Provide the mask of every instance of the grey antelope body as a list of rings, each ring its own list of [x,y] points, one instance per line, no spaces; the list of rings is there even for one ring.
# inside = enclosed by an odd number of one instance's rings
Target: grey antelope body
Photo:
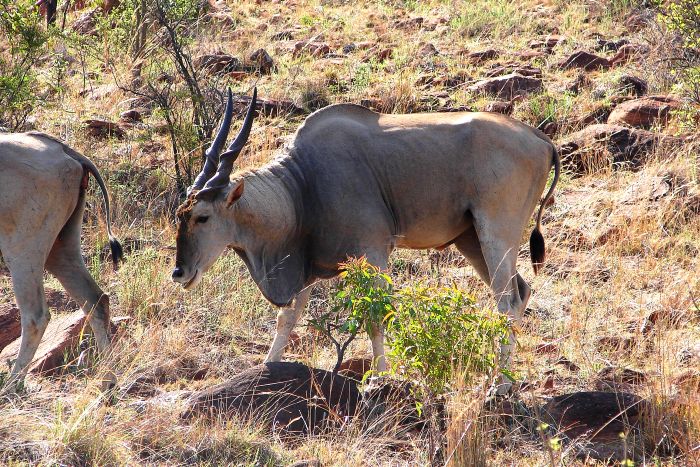
[[[235,143],[236,148],[221,155],[218,173],[203,184],[202,180],[211,177],[219,149],[212,143],[207,164],[185,204],[180,207],[176,266],[172,277],[187,288],[194,286],[228,245],[243,258],[260,290],[269,301],[282,308],[277,318],[277,332],[266,361],[280,361],[287,339],[309,298],[309,286],[317,280],[337,275],[339,262],[365,255],[370,263],[386,269],[389,255],[394,248],[442,248],[452,244],[463,253],[497,297],[498,309],[516,321],[522,316],[531,290],[516,270],[516,261],[522,234],[545,187],[551,167],[555,166],[555,179],[544,201],[551,197],[560,170],[559,158],[551,141],[537,130],[507,117],[490,113],[442,113],[399,115],[379,114],[360,106],[343,104],[330,106],[311,114],[298,130],[289,151],[260,168],[228,177],[234,160],[242,147],[240,134]],[[530,241],[534,269],[544,261],[544,240],[539,230],[543,201]],[[383,336],[379,329],[371,339],[379,370],[384,368]],[[503,363],[508,363],[514,341],[501,348]],[[251,104],[241,134],[248,132],[253,113]]]
[[[111,234],[109,200],[103,180],[91,161],[59,141],[43,133],[0,134],[0,251],[11,274],[13,287],[21,318],[21,343],[18,355],[11,372],[10,381],[19,382],[26,374],[49,320],[49,313],[43,290],[43,273],[45,269],[55,276],[87,315],[101,354],[109,350],[109,300],[90,275],[83,261],[80,247],[81,229],[89,173],[95,177],[103,193],[106,209],[107,225],[115,266],[121,255],[121,246]],[[114,382],[110,373],[107,383]]]

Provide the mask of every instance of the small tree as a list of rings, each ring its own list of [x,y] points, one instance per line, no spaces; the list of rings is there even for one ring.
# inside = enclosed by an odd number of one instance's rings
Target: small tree
[[[204,158],[204,152],[223,110],[223,96],[216,79],[201,72],[193,65],[190,47],[193,34],[200,16],[202,4],[199,0],[126,0],[103,21],[103,33],[125,49],[130,49],[132,58],[136,60],[132,75],[133,82],[120,84],[121,89],[154,102],[163,117],[171,140],[176,184],[180,194],[184,195],[193,178],[193,165]]]
[[[499,344],[506,341],[509,331],[507,318],[499,313],[482,310],[473,297],[453,287],[406,286],[395,291],[390,277],[371,264],[364,258],[349,260],[341,266],[343,271],[332,295],[329,309],[313,316],[309,323],[333,343],[338,354],[336,372],[347,348],[361,330],[371,333],[372,326],[385,324],[393,372],[421,382],[435,395],[449,389],[450,380],[455,369],[466,375],[497,370]]]
[[[392,303],[392,290],[393,284],[390,277],[382,272],[375,266],[368,263],[365,257],[357,259],[353,259],[341,265],[342,272],[339,281],[334,289],[329,309],[314,316],[309,320],[309,324],[323,334],[335,347],[337,354],[337,361],[333,371],[337,372],[343,360],[346,349],[362,329],[371,334],[372,326],[381,326],[386,318],[394,311]]]
[[[7,46],[6,53],[0,53],[0,126],[8,126],[11,130],[16,130],[23,126],[34,107],[40,99],[37,93],[37,81],[34,66],[38,58],[44,51],[44,46],[49,38],[49,33],[41,26],[41,18],[33,6],[33,2],[29,1],[0,0],[0,38]]]
[[[674,0],[666,2],[658,1],[657,5],[660,11],[659,17],[662,23],[679,36],[682,46],[678,55],[672,58],[675,70],[679,75],[683,83],[696,103],[700,103],[700,0]]]

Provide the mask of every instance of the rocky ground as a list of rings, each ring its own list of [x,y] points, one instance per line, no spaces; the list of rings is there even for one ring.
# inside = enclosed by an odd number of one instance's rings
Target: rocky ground
[[[93,345],[74,306],[52,277],[47,277],[48,300],[54,316],[25,394],[0,404],[0,459],[5,463],[106,465],[132,464],[285,465],[308,458],[308,465],[547,465],[625,462],[629,465],[694,465],[700,463],[700,194],[697,147],[698,105],[678,82],[670,60],[678,43],[643,2],[478,1],[474,2],[354,1],[208,2],[189,20],[187,49],[196,73],[209,90],[233,86],[239,111],[246,107],[254,83],[262,100],[251,141],[238,162],[244,169],[269,161],[309,113],[330,103],[353,102],[387,113],[480,110],[506,113],[546,132],[558,145],[566,170],[542,224],[549,254],[543,272],[533,276],[526,245],[520,253],[519,271],[534,288],[514,365],[519,382],[508,400],[487,401],[484,387],[466,386],[456,377],[451,391],[420,416],[401,382],[360,394],[353,380],[323,379],[335,360],[335,351],[303,324],[298,327],[287,358],[304,363],[272,369],[259,366],[271,341],[275,312],[258,293],[243,264],[232,254],[220,259],[197,290],[186,294],[168,281],[174,255],[174,208],[178,205],[172,143],[165,112],[144,95],[150,84],[185,86],[173,67],[154,73],[153,58],[168,63],[161,41],[134,58],[119,33],[119,7],[79,3],[67,14],[66,35],[55,38],[37,66],[42,103],[24,125],[56,135],[91,158],[105,175],[115,204],[116,228],[129,258],[117,273],[110,269],[97,197],[88,206],[83,245],[90,269],[111,296],[116,350],[108,360],[94,363]],[[490,293],[455,250],[437,252],[399,251],[392,256],[391,275],[397,283],[457,284],[491,307]],[[270,411],[256,412],[254,399],[243,406],[226,402],[247,391],[250,380],[278,384],[280,374],[297,385],[284,387],[309,416],[281,423],[297,423],[294,435],[271,423]],[[19,330],[8,271],[0,265],[0,361],[13,357]],[[98,373],[107,366],[115,368],[120,385],[113,395],[99,393]],[[371,353],[364,337],[351,345],[348,366],[356,365]],[[319,285],[312,295],[311,313],[327,304],[328,285]],[[323,391],[339,384],[342,401],[325,408],[308,402],[333,399]],[[185,114],[180,140],[192,138],[191,116]],[[164,33],[151,25],[152,37]],[[182,156],[197,160],[197,151]]]

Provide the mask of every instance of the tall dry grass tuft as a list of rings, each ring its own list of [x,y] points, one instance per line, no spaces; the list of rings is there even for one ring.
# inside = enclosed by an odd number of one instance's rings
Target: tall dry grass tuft
[[[445,436],[446,440],[445,465],[452,467],[472,466],[479,467],[488,466],[488,453],[492,444],[492,435],[495,429],[495,417],[486,412],[485,405],[487,399],[488,385],[485,377],[477,386],[469,385],[465,381],[475,382],[473,377],[468,378],[456,370],[453,380],[453,391],[449,394],[446,406],[447,419]]]

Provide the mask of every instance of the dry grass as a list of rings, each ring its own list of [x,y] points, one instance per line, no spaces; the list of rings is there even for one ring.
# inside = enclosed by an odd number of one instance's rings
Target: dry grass
[[[452,465],[577,465],[575,452],[551,442],[558,434],[538,432],[534,423],[508,424],[485,407],[486,390],[464,386],[456,375],[452,392],[446,396],[446,432],[405,433],[393,428],[391,415],[367,425],[352,421],[337,434],[311,435],[292,444],[266,432],[253,421],[185,423],[178,417],[183,394],[218,382],[261,361],[274,329],[275,310],[263,300],[241,261],[231,254],[221,257],[197,290],[186,294],[168,281],[174,255],[173,209],[177,203],[168,138],[156,129],[163,122],[156,113],[121,139],[97,140],[85,135],[80,121],[97,114],[116,119],[129,95],[118,89],[99,98],[80,97],[80,91],[128,79],[131,63],[125,51],[109,50],[115,74],[101,72],[108,55],[99,47],[85,54],[84,66],[93,76],[84,81],[81,55],[69,48],[80,59],[61,84],[61,92],[47,96],[47,105],[36,112],[37,128],[58,135],[93,159],[110,183],[120,238],[140,240],[119,272],[113,273],[99,254],[106,241],[96,197],[89,206],[83,244],[94,275],[113,297],[113,314],[132,316],[108,361],[90,363],[79,371],[54,378],[33,378],[28,395],[0,405],[0,463],[52,465],[283,465],[298,459],[317,458],[325,465],[428,465],[437,458],[429,447],[438,440],[441,459]],[[640,171],[598,171],[578,177],[566,173],[543,222],[549,257],[543,274],[532,276],[527,250],[520,255],[520,272],[534,289],[519,341],[514,368],[526,385],[519,397],[531,408],[550,395],[600,388],[600,371],[607,367],[638,369],[646,376],[643,382],[618,386],[652,401],[644,435],[649,465],[700,465],[700,214],[700,172],[696,145],[662,149]],[[332,2],[308,0],[291,2],[225,2],[237,27],[203,21],[193,39],[197,54],[221,50],[243,57],[262,46],[274,57],[278,71],[257,81],[259,93],[266,98],[291,99],[310,111],[327,103],[377,100],[385,112],[436,110],[443,104],[481,108],[488,100],[465,91],[493,63],[509,61],[509,53],[528,49],[528,42],[556,32],[567,38],[553,53],[529,61],[542,70],[547,91],[516,103],[514,116],[536,126],[551,116],[563,136],[582,127],[577,117],[609,102],[620,74],[649,77],[650,94],[672,90],[666,67],[656,60],[666,39],[655,26],[627,33],[622,20],[632,9],[631,2],[488,2],[432,1]],[[651,58],[608,71],[588,73],[589,82],[578,95],[563,90],[578,73],[558,70],[556,63],[574,49],[595,47],[594,31],[608,38],[624,37],[653,45]],[[392,274],[398,283],[417,281],[454,283],[476,294],[484,305],[493,303],[487,289],[455,251],[439,252],[398,251],[392,256]],[[254,167],[270,159],[302,118],[260,117],[240,161],[240,168]],[[270,41],[272,34],[295,26],[294,38],[326,41],[335,52],[350,42],[375,41],[374,49],[355,51],[343,60],[294,57],[285,41]],[[330,369],[336,355],[305,327],[299,325],[300,343],[288,357]],[[96,377],[106,364],[116,368],[121,390],[108,398],[98,392]],[[457,52],[498,48],[503,57],[477,65],[466,63]],[[418,16],[439,21],[434,29],[401,29],[394,23]],[[679,116],[664,131],[669,133],[698,131]],[[435,57],[417,57],[418,44],[430,42],[441,52]],[[11,301],[9,277],[0,272],[1,301]],[[327,285],[317,287],[311,307],[324,307]],[[350,346],[351,357],[370,352],[365,338]],[[365,56],[392,47],[394,56],[382,62]],[[253,81],[231,82],[236,91],[245,92]],[[462,77],[463,85],[439,80],[447,77]],[[544,343],[551,344],[548,351],[537,350]],[[576,365],[561,365],[562,356]]]

